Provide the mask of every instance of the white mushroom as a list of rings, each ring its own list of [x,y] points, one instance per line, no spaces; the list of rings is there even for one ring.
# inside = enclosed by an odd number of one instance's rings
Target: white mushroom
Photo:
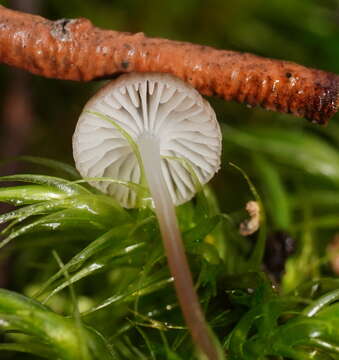
[[[199,186],[208,182],[219,168],[221,149],[221,133],[214,111],[195,89],[181,80],[169,74],[147,73],[133,73],[124,75],[104,86],[86,105],[77,125],[73,138],[73,151],[77,168],[83,177],[108,177],[116,180],[136,183],[148,187],[159,224],[170,269],[173,276],[180,305],[194,341],[209,359],[217,359],[218,355],[201,310],[190,273],[173,205],[179,205],[191,199],[195,194]],[[99,181],[91,184],[99,189],[111,195],[125,207],[130,208],[140,205],[140,194],[133,188],[122,184]]]

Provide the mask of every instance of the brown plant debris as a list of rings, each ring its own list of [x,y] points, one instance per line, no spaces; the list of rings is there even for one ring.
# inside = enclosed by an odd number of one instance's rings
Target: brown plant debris
[[[248,201],[245,208],[250,218],[245,220],[240,224],[239,229],[239,233],[243,236],[247,236],[251,235],[257,231],[259,229],[260,225],[260,207],[257,201]]]

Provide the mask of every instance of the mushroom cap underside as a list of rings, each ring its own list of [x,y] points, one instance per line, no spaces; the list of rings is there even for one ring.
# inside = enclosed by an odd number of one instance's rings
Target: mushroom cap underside
[[[159,73],[128,73],[107,84],[97,92],[85,106],[77,124],[73,139],[73,150],[76,166],[83,177],[104,177],[141,184],[141,172],[135,149],[141,136],[147,134],[159,141],[162,173],[174,204],[179,205],[191,199],[195,194],[199,186],[208,182],[220,167],[221,143],[221,132],[214,112],[210,105],[193,87],[172,75]],[[105,181],[97,181],[90,183],[96,188],[112,196],[123,206],[127,208],[135,207],[137,203],[137,193],[132,187]]]

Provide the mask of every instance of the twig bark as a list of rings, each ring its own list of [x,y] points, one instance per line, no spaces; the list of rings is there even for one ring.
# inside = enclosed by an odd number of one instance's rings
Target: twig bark
[[[135,71],[144,72],[166,72],[171,73],[190,83],[204,95],[215,95],[227,100],[233,100],[253,106],[261,106],[269,110],[291,113],[297,116],[306,118],[317,123],[324,123],[339,110],[339,75],[308,68],[291,62],[268,59],[245,53],[223,50],[182,42],[147,37],[142,33],[133,34],[95,28],[88,19],[65,19],[50,21],[41,17],[13,11],[0,6],[0,62],[25,69],[35,74],[53,78],[83,81],[116,76],[122,73]]]

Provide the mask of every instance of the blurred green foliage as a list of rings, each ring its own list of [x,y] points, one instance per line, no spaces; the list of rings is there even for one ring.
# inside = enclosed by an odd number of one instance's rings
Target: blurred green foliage
[[[327,248],[339,230],[339,119],[337,115],[326,128],[312,125],[301,119],[210,98],[223,130],[224,145],[222,168],[209,187],[193,201],[177,209],[193,272],[209,323],[221,340],[229,359],[305,359],[331,360],[339,358],[338,295],[339,281],[330,264]],[[126,212],[110,199],[85,185],[69,183],[78,176],[71,168],[55,162],[26,157],[22,170],[50,176],[6,178],[2,181],[24,181],[24,185],[13,188],[6,185],[0,192],[0,200],[26,206],[0,217],[1,223],[10,222],[4,236],[10,244],[0,251],[0,259],[10,257],[9,289],[48,303],[52,311],[18,295],[4,291],[0,292],[0,326],[6,334],[0,348],[21,352],[30,351],[33,355],[2,352],[1,359],[37,359],[39,355],[52,359],[56,356],[65,359],[75,341],[61,343],[56,335],[46,338],[46,323],[35,321],[40,315],[63,332],[70,331],[75,338],[84,331],[87,337],[85,349],[97,349],[100,359],[188,359],[193,350],[182,321],[162,250],[160,238],[154,216],[148,210]],[[97,26],[132,32],[142,31],[151,36],[165,37],[294,61],[339,74],[339,0],[222,0],[120,1],[50,0],[40,2],[42,16],[54,18],[88,16]],[[30,91],[33,95],[35,124],[24,154],[63,160],[72,166],[71,137],[82,106],[101,83],[76,83],[45,79],[31,76]],[[239,213],[254,196],[242,174],[228,163],[237,164],[249,177],[260,195],[266,214],[267,239],[274,239],[279,230],[295,239],[297,250],[287,261],[281,283],[272,285],[270,277],[263,273],[265,266],[249,267],[252,252],[262,256],[257,234],[245,239],[237,231]],[[4,95],[11,79],[11,69],[0,66],[0,91]],[[75,285],[76,301],[67,292],[71,282]],[[51,254],[54,249],[66,265],[59,264]],[[90,329],[87,325],[99,331],[106,340]],[[80,320],[73,308],[83,313]]]

